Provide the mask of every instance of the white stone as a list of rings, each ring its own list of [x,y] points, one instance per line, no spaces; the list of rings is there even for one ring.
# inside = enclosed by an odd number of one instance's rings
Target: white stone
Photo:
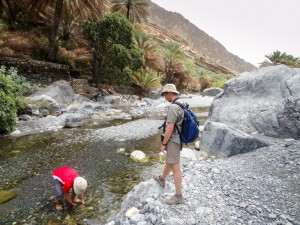
[[[144,152],[143,154],[143,152],[139,150],[137,150],[133,151],[130,155],[130,158],[134,160],[135,161],[142,161],[146,160],[146,156]]]
[[[139,210],[137,208],[133,207],[129,209],[128,209],[125,214],[126,217],[128,218],[135,214],[138,214],[139,212]]]

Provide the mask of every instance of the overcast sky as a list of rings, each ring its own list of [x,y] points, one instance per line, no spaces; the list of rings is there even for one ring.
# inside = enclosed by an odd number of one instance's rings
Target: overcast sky
[[[277,50],[293,55],[295,57],[300,57],[300,0],[153,0],[151,1],[169,11],[178,12],[195,25],[222,44],[228,51],[238,56],[246,61],[258,66],[258,63],[265,60],[265,56],[270,54]]]

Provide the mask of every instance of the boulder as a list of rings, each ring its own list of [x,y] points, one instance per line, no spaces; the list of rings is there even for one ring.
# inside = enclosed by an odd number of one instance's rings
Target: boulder
[[[222,88],[214,87],[210,87],[212,88],[207,88],[202,91],[201,95],[204,97],[204,96],[208,96],[212,97],[216,96],[222,92],[223,92],[223,89]]]
[[[69,105],[73,102],[75,98],[75,94],[72,88],[68,82],[64,80],[60,80],[53,83],[45,88],[42,89],[30,96],[29,97],[33,99],[38,100],[40,99],[40,96],[48,96],[55,100],[58,104],[63,105]]]
[[[66,119],[64,128],[65,127],[66,128],[73,128],[82,126],[83,123],[82,122],[81,116],[78,114],[73,114],[69,115]]]
[[[214,155],[223,156],[232,156],[237,154],[244,153],[263,147],[268,146],[268,144],[244,132],[230,127],[225,124],[221,123],[213,122],[210,121],[206,122],[204,131],[200,138],[200,149],[208,152]]]
[[[249,134],[253,133],[257,133],[268,136],[284,138],[290,138],[299,139],[300,135],[300,69],[292,69],[283,65],[278,65],[259,69],[252,72],[243,73],[238,76],[233,78],[226,82],[223,93],[215,97],[210,109],[208,120],[227,124],[231,127],[245,132]]]
[[[125,223],[125,215],[128,210],[129,209],[141,202],[146,201],[146,199],[151,198],[157,199],[157,198],[165,192],[174,192],[174,185],[169,182],[166,182],[166,187],[163,189],[158,183],[158,182],[153,179],[151,179],[140,183],[136,186],[125,196],[124,196],[120,211],[115,218],[114,221],[119,221],[122,225],[124,221]]]

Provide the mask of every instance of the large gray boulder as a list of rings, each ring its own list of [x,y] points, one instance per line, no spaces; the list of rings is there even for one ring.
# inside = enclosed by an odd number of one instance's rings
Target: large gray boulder
[[[268,136],[284,138],[290,138],[299,139],[300,135],[300,69],[292,69],[284,65],[280,65],[258,69],[252,72],[243,73],[236,77],[229,80],[225,85],[223,94],[216,96],[211,106],[208,119],[210,121],[225,123],[233,128],[243,131],[249,134],[256,133]]]
[[[68,82],[64,80],[60,80],[53,83],[45,88],[42,89],[30,96],[29,97],[36,100],[41,98],[41,96],[47,96],[51,98],[61,105],[69,105],[73,102],[76,97],[76,96],[71,86]]]
[[[263,147],[268,146],[268,144],[244,132],[239,130],[233,129],[225,124],[221,123],[214,122],[208,121],[205,125],[205,129],[204,129],[200,139],[201,150],[204,150],[212,154],[220,156],[231,156],[239,154],[244,153]]]

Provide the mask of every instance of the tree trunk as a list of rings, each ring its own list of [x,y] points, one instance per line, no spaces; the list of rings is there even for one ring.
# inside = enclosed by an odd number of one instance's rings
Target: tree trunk
[[[59,26],[61,19],[62,12],[63,8],[64,0],[56,0],[56,4],[55,9],[53,27],[52,25],[52,30],[51,34],[49,38],[49,52],[48,59],[53,62],[54,62],[56,57],[55,46],[55,40],[58,32]]]
[[[3,12],[3,0],[0,0],[0,19],[2,19],[3,15],[2,16]]]
[[[127,4],[127,18],[130,22],[130,10],[131,4],[132,4],[130,0],[129,0]]]

